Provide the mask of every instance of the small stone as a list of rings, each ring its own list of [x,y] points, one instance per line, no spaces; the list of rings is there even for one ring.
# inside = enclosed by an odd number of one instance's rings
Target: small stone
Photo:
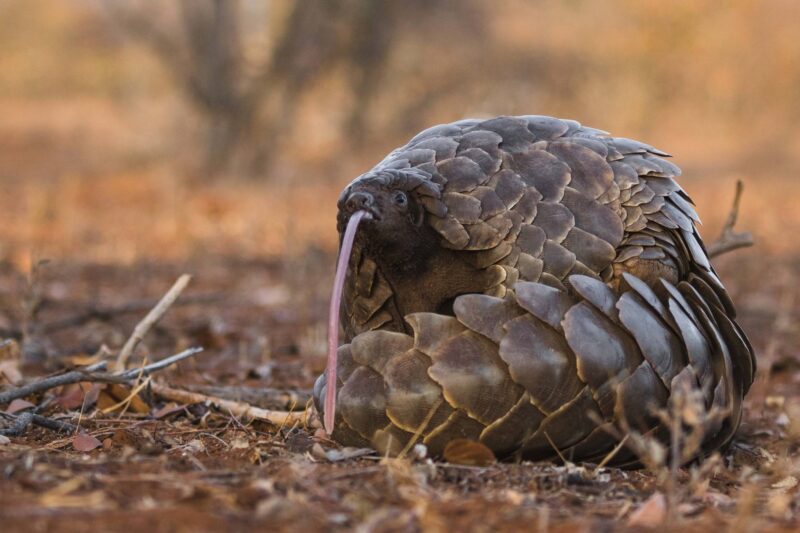
[[[423,444],[419,443],[415,444],[412,450],[412,454],[414,458],[421,460],[426,458],[428,453],[427,447]]]

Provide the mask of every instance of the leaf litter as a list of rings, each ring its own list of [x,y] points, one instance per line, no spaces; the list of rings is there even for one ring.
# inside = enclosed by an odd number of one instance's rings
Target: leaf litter
[[[30,412],[75,426],[75,432],[66,435],[32,423],[21,436],[0,436],[0,512],[5,530],[225,530],[231,529],[405,531],[531,529],[560,531],[606,529],[666,529],[702,531],[712,527],[789,531],[798,526],[800,462],[796,457],[800,446],[800,367],[797,363],[800,331],[780,325],[798,317],[800,306],[749,309],[748,298],[763,299],[765,292],[778,298],[786,289],[778,275],[765,288],[755,266],[742,265],[721,274],[737,290],[741,319],[761,357],[758,381],[748,397],[744,422],[732,447],[719,456],[672,471],[656,445],[640,436],[631,436],[651,462],[649,469],[625,471],[594,465],[500,462],[482,445],[471,440],[452,443],[442,459],[428,457],[424,445],[416,445],[401,458],[382,458],[369,449],[341,448],[305,418],[274,423],[235,415],[216,404],[168,400],[155,393],[154,383],[219,396],[229,392],[232,401],[270,395],[267,408],[301,409],[315,378],[324,368],[324,336],[312,334],[324,320],[327,286],[321,283],[318,291],[291,287],[280,263],[217,258],[195,266],[194,282],[185,295],[223,293],[225,297],[174,307],[142,341],[132,357],[152,361],[190,346],[205,345],[206,351],[156,375],[124,383],[80,383],[67,385],[0,406],[5,412],[0,427],[11,427],[19,414]],[[98,285],[106,307],[122,307],[146,294],[155,300],[180,272],[180,265],[142,265],[124,269],[72,264],[50,265],[38,274],[45,299],[50,285],[58,282],[63,305],[44,305],[35,320],[47,324],[63,321],[87,302],[80,297]],[[0,390],[65,367],[98,363],[93,355],[105,345],[119,348],[141,316],[131,312],[49,332],[45,360],[31,365],[21,357],[30,339],[16,337],[0,346]],[[251,297],[258,285],[299,296],[291,305]],[[14,287],[17,273],[0,267],[0,287]],[[13,298],[5,298],[0,307],[12,323],[18,312]],[[687,424],[695,418],[688,399],[680,415]]]

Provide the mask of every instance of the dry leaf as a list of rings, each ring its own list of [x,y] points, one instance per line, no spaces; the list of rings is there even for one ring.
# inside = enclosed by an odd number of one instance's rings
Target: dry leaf
[[[56,402],[65,409],[72,410],[93,405],[96,401],[100,391],[104,386],[87,382],[84,382],[65,386],[62,390],[62,393],[56,398]]]
[[[97,363],[102,360],[105,355],[102,349],[97,353],[92,355],[86,354],[75,355],[67,357],[66,360],[72,365],[77,367],[88,366]]]
[[[9,414],[14,414],[18,412],[28,408],[35,407],[35,404],[22,399],[14,399],[9,405],[5,412]]]
[[[7,360],[12,360],[16,361],[20,359],[21,355],[19,344],[14,339],[8,339],[0,342],[0,360],[6,361]]]
[[[186,408],[186,404],[178,404],[174,402],[170,402],[165,405],[153,413],[153,418],[160,419],[166,417],[175,413],[182,412]]]
[[[0,363],[0,381],[5,381],[13,385],[17,385],[21,383],[23,379],[23,377],[19,369],[19,360],[2,360]]]
[[[126,408],[134,413],[145,414],[150,413],[150,408],[148,404],[144,402],[138,394],[132,395],[132,390],[129,386],[121,384],[112,384],[102,391],[98,398],[97,403],[98,408],[106,412],[113,412],[125,408],[126,404],[123,402],[130,401]]]
[[[240,438],[234,438],[230,443],[231,449],[246,449],[250,448],[250,443],[246,439]]]
[[[798,479],[794,476],[790,475],[771,485],[772,489],[788,490],[793,488],[798,485]]]
[[[666,515],[666,499],[662,493],[656,492],[641,505],[630,515],[627,525],[630,527],[635,527],[654,528],[663,523]]]
[[[73,438],[72,442],[73,448],[77,451],[83,452],[87,452],[95,449],[101,446],[102,442],[95,437],[86,433],[80,433]]]
[[[785,397],[777,395],[775,396],[767,396],[765,399],[765,407],[779,409],[783,407],[785,402]]]
[[[487,466],[496,462],[496,458],[491,450],[483,444],[479,442],[466,439],[455,439],[447,444],[443,453],[444,459],[450,463],[471,466]]]

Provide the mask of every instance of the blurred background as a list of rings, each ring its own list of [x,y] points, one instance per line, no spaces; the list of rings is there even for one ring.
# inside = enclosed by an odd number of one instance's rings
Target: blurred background
[[[717,232],[728,211],[736,178],[746,182],[740,227],[754,231],[761,253],[785,253],[796,247],[791,236],[800,229],[798,173],[800,154],[800,37],[800,3],[793,0],[672,0],[571,0],[560,2],[529,0],[189,0],[169,2],[102,0],[1,0],[0,5],[0,259],[24,271],[39,258],[127,264],[143,259],[182,260],[207,254],[286,258],[312,249],[335,249],[335,199],[343,186],[424,127],[467,117],[506,114],[546,114],[575,119],[617,135],[641,139],[673,154],[684,171],[683,184],[699,205],[707,240]]]

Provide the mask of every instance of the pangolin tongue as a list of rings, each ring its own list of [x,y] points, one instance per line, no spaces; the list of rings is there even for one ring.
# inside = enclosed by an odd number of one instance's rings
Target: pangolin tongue
[[[327,387],[324,402],[324,428],[329,435],[333,433],[335,416],[337,377],[337,354],[339,339],[339,321],[341,300],[345,278],[356,232],[361,219],[371,219],[371,213],[360,209],[351,215],[341,244],[330,304],[328,330],[328,353],[326,375],[326,381]]]

